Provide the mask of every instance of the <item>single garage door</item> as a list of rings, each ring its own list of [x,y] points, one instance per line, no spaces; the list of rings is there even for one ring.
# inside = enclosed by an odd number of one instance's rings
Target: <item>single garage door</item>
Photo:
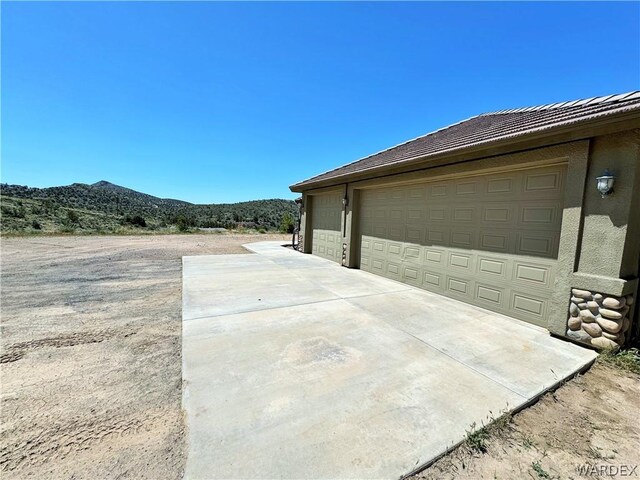
[[[361,237],[360,268],[536,324],[545,326],[554,280],[562,216],[565,166],[548,167],[456,178],[408,186],[362,190],[359,228]]]
[[[312,195],[312,211],[311,218],[313,234],[312,237],[312,253],[317,255],[340,263],[342,254],[341,214],[342,210],[341,196],[338,192],[334,194]]]

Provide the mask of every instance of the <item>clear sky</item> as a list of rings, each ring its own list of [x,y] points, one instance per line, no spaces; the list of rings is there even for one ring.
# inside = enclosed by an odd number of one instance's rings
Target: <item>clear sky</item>
[[[236,201],[263,198],[294,198],[287,185],[482,112],[630,91],[640,89],[640,3],[630,3],[203,3],[140,2],[136,3],[2,3],[2,182],[43,187],[103,179],[151,194],[202,203]]]

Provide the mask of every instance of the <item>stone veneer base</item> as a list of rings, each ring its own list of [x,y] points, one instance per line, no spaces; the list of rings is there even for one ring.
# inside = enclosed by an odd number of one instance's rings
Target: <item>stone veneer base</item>
[[[567,322],[567,337],[576,341],[601,349],[605,348],[616,349],[623,345],[626,340],[626,334],[630,329],[631,325],[630,312],[634,299],[632,295],[616,296],[574,288],[571,292],[571,297],[569,305],[569,316]]]

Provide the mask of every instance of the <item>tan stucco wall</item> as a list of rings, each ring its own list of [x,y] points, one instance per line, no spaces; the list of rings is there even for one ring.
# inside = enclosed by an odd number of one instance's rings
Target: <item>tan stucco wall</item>
[[[637,222],[631,218],[634,213],[637,219],[638,205],[632,206],[634,188],[638,182],[638,133],[633,131],[604,137],[597,137],[592,140],[583,210],[584,222],[578,271],[587,274],[615,277],[637,276],[637,258],[639,241],[625,246],[629,231],[635,231]],[[602,199],[595,187],[597,178],[608,167],[617,177],[613,194]]]

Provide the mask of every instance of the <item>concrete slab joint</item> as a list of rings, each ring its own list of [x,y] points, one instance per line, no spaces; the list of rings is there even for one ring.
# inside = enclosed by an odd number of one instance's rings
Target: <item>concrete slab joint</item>
[[[572,288],[570,301],[566,336],[574,340],[601,349],[617,349],[625,344],[627,332],[631,330],[631,318],[632,312],[631,307],[634,302],[634,296],[630,294],[623,296],[610,295],[585,289]]]

